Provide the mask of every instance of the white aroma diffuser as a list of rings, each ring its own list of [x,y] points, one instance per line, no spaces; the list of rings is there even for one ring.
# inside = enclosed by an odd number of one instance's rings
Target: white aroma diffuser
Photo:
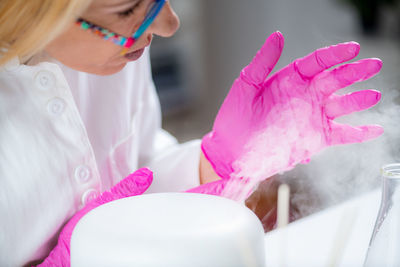
[[[257,217],[245,206],[224,198],[208,195],[184,193],[162,193],[138,196],[122,199],[105,204],[91,211],[81,219],[75,228],[71,240],[71,267],[86,266],[174,266],[201,266],[208,267],[265,266],[264,235],[263,228]]]

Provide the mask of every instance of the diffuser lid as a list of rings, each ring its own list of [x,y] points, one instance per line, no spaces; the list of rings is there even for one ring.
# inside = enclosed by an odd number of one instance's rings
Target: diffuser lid
[[[117,200],[98,207],[86,214],[77,224],[71,238],[71,266],[190,266],[218,266],[222,267],[243,266],[265,266],[264,235],[263,228],[257,217],[246,207],[233,201],[220,197],[208,195],[187,193],[158,193],[138,196]]]

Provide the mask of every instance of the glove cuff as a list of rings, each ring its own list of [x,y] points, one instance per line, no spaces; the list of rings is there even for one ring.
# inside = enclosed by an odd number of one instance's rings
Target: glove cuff
[[[213,195],[220,196],[227,182],[227,180],[217,180],[219,181],[212,182],[205,184],[199,186],[188,190],[184,192],[191,193],[196,193]]]
[[[215,141],[215,137],[212,131],[203,137],[201,145],[201,149],[205,157],[210,163],[214,170],[218,175],[224,179],[229,179],[230,175],[233,171],[232,164],[232,159],[228,152],[222,150],[217,141]]]

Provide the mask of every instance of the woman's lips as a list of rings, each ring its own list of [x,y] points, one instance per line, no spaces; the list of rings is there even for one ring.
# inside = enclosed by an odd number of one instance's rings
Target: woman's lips
[[[134,61],[140,58],[142,55],[144,51],[144,47],[143,49],[135,50],[137,51],[130,52],[124,55],[125,58],[130,61]]]

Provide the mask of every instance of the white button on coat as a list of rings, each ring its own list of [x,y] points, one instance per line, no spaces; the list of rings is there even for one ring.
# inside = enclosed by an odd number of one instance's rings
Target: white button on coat
[[[35,83],[36,87],[42,90],[49,90],[55,87],[55,75],[48,71],[41,71],[37,73],[35,79]]]
[[[90,180],[91,176],[91,172],[89,167],[85,165],[79,165],[75,170],[75,177],[77,181],[77,182],[81,184],[86,183]]]
[[[61,99],[62,98],[55,97],[48,102],[47,107],[48,112],[53,115],[61,115],[63,112],[65,108],[66,104],[65,100]]]
[[[99,196],[99,192],[97,190],[93,189],[88,189],[90,190],[85,191],[83,195],[82,196],[82,204],[85,205],[91,201],[95,199]]]

